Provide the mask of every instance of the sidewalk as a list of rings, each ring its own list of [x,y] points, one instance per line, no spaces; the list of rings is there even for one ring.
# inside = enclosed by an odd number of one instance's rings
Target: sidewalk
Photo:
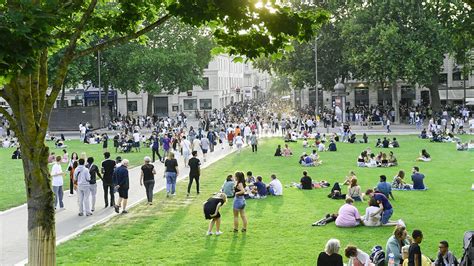
[[[27,252],[27,206],[23,205],[0,213],[0,265],[26,264],[28,255]],[[119,215],[114,212],[114,208],[110,207],[104,208],[104,202],[102,184],[99,180],[98,185],[95,211],[92,216],[78,216],[78,209],[77,196],[70,197],[65,192],[64,202],[65,210],[58,210],[56,214],[56,238],[57,244],[64,242],[99,223],[103,223],[115,215]],[[127,209],[132,207],[146,199],[145,188],[140,185],[140,167],[129,168],[130,186],[128,204]],[[230,150],[227,144],[223,150],[218,144],[213,153],[208,153],[207,158],[207,162],[203,162],[202,156],[199,157],[204,168],[221,159],[235,151],[237,149]],[[166,184],[163,177],[164,173],[164,164],[157,162],[154,164],[157,171],[155,178],[156,183],[154,189],[155,193],[164,189]],[[185,179],[189,172],[189,168],[184,168],[182,157],[177,154],[179,169],[178,181]],[[160,201],[164,199],[155,197],[154,201]],[[177,191],[178,194],[187,193],[184,191]],[[117,192],[114,196],[118,197]]]

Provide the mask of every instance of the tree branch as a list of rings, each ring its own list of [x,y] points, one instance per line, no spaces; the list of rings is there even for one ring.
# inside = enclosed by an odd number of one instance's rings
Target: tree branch
[[[84,56],[109,47],[129,41],[151,31],[165,22],[172,17],[170,14],[166,14],[159,19],[155,22],[138,31],[125,36],[115,38],[110,40],[80,51],[74,54],[74,59]]]

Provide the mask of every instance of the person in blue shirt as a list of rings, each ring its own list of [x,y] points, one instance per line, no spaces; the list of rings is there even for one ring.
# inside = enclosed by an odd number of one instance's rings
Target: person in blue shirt
[[[380,177],[380,181],[377,185],[377,191],[383,194],[388,198],[392,198],[393,201],[394,199],[392,192],[392,188],[390,183],[386,182],[386,177],[385,175],[381,175]]]
[[[266,184],[261,181],[263,180],[261,176],[257,176],[257,180],[254,184],[252,194],[255,195],[254,198],[265,198],[267,195],[267,191]]]
[[[423,174],[419,173],[419,167],[415,166],[414,166],[412,170],[412,174],[413,173],[411,177],[413,182],[413,189],[418,189],[422,190],[425,189],[424,183],[423,180],[425,176]]]
[[[331,141],[328,148],[329,151],[337,151],[337,148],[335,143],[332,139]]]
[[[390,219],[393,213],[393,208],[388,199],[385,195],[381,193],[375,192],[371,189],[366,190],[366,194],[370,197],[375,199],[379,207],[378,211],[372,214],[372,215],[376,215],[381,212],[382,212],[382,216],[381,221],[382,225],[393,224],[394,224],[394,222],[390,222]]]

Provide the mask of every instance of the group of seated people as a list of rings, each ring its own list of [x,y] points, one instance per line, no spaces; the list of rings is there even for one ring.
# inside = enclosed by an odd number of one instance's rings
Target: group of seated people
[[[283,186],[279,179],[273,173],[270,178],[271,180],[268,185],[263,182],[262,176],[254,177],[252,172],[248,170],[245,185],[245,198],[260,199],[266,198],[268,195],[279,196],[283,195]],[[234,197],[235,189],[235,182],[232,175],[228,175],[221,189],[221,192],[225,193],[228,198]]]
[[[13,137],[12,138],[8,137],[5,137],[1,142],[2,148],[13,148],[18,147],[19,144],[17,138]]]
[[[433,265],[438,266],[452,266],[459,265],[458,260],[449,249],[449,243],[445,240],[440,241],[436,259],[432,259],[421,252],[420,244],[423,240],[423,234],[421,230],[414,229],[410,237],[405,226],[401,224],[395,227],[393,234],[387,239],[385,252],[381,246],[374,246],[371,251],[370,255],[355,246],[351,245],[347,246],[344,251],[344,255],[349,259],[348,265],[352,266],[359,265],[390,265],[400,265],[404,266],[409,265],[429,266]],[[343,257],[338,253],[341,245],[339,240],[335,239],[331,239],[326,243],[325,250],[318,255],[317,262],[317,266],[343,266]]]
[[[456,144],[456,150],[461,151],[474,150],[474,139],[472,140],[471,140],[467,143],[463,143],[460,141],[459,140]]]
[[[393,179],[391,186],[393,189],[402,190],[425,190],[426,188],[424,181],[425,176],[419,172],[419,167],[415,166],[414,166],[412,170],[412,174],[411,178],[412,180],[412,184],[409,184],[405,179],[405,173],[402,169],[398,173]]]
[[[309,190],[321,188],[326,188],[330,186],[330,185],[327,181],[323,180],[319,182],[314,182],[310,176],[309,177],[307,171],[303,171],[303,176],[300,180],[300,183],[297,183],[293,182],[292,185],[293,186],[299,189],[305,190]]]
[[[337,149],[336,144],[334,139],[331,139],[327,148],[326,149],[325,143],[327,142],[325,139],[325,137],[321,138],[323,139],[317,138],[316,137],[314,144],[309,144],[307,139],[306,138],[304,139],[302,144],[303,146],[303,148],[314,147],[320,152],[327,151],[337,151]]]
[[[281,149],[281,145],[278,145],[276,150],[274,156],[281,156],[288,157],[293,155],[293,153],[291,149],[289,148],[288,144],[285,144],[285,146],[283,150]]]
[[[399,143],[395,137],[391,140],[388,137],[388,140],[385,136],[382,141],[380,138],[378,138],[375,146],[378,148],[398,148],[400,147]]]
[[[376,155],[372,152],[370,148],[367,148],[367,149],[361,152],[357,159],[357,166],[360,167],[367,167],[371,168],[376,167],[386,167],[397,166],[398,164],[397,159],[394,154],[391,150],[388,155],[384,152],[380,152]]]
[[[305,151],[300,157],[299,164],[306,167],[311,167],[318,166],[322,164],[322,160],[320,160],[320,158],[316,150],[313,150],[311,154],[309,156]]]

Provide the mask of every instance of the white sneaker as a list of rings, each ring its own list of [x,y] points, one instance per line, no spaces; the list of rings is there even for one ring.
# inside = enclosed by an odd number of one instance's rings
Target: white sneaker
[[[406,226],[403,220],[401,219],[400,218],[397,222],[398,225],[401,226],[406,227]]]
[[[74,194],[70,194],[67,196],[72,197],[74,196]]]
[[[222,234],[222,233],[223,232],[219,231],[214,234],[217,236],[218,236]]]
[[[208,236],[212,235],[213,233],[209,231],[205,234]]]

